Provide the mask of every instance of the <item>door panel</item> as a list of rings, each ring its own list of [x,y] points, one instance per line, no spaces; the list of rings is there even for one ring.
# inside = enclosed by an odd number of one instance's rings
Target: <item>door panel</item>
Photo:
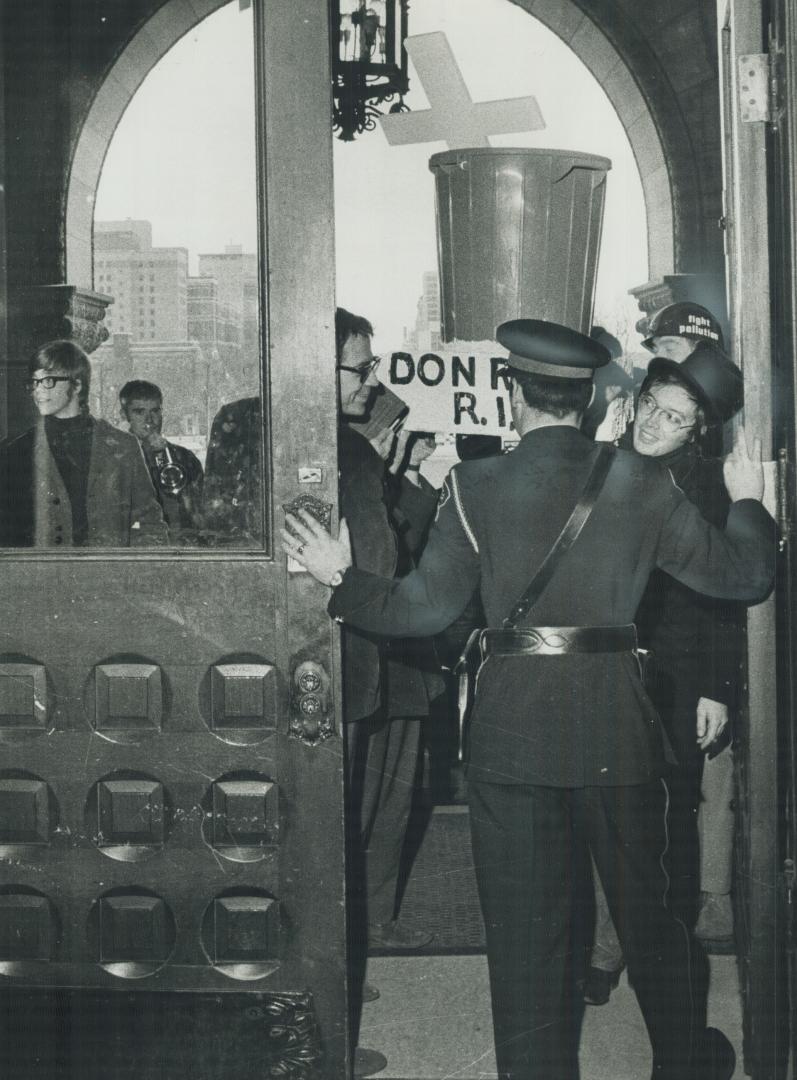
[[[30,1060],[90,1077],[187,1075],[218,1080],[275,1070],[273,1075],[341,1077],[346,1070],[341,739],[338,724],[339,683],[335,636],[325,612],[325,591],[302,574],[287,573],[282,558],[231,550],[112,553],[82,549],[64,556],[34,551],[3,552],[0,597],[4,628],[0,657],[0,966],[6,1022],[33,1033]],[[284,504],[308,493],[334,510],[336,499],[331,160],[327,20],[324,0],[297,0],[292,5],[256,4],[256,15],[265,449],[264,514],[270,537]]]

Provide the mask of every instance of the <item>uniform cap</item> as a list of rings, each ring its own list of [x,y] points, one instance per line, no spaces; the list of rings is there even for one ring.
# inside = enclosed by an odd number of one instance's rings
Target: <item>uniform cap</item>
[[[653,338],[667,336],[685,337],[696,340],[713,342],[723,350],[724,340],[720,323],[710,311],[701,305],[690,302],[679,302],[667,306],[656,311],[637,327],[646,335],[642,345],[651,351],[655,350]]]
[[[725,422],[741,408],[743,401],[743,377],[741,371],[720,348],[709,342],[703,342],[682,363],[667,358],[655,357],[648,367],[647,378],[654,378],[663,374],[674,374],[690,390],[705,409],[710,420]]]
[[[592,378],[595,369],[606,365],[610,359],[610,353],[605,346],[585,335],[568,327],[546,321],[530,319],[517,319],[500,324],[496,331],[496,338],[510,353],[507,362],[509,367],[519,371],[559,378],[580,379]]]

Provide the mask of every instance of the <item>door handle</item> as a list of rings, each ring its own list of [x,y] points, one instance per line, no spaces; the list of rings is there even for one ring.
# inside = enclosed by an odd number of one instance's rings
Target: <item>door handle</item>
[[[333,720],[330,710],[330,699],[331,681],[324,667],[315,661],[304,660],[295,667],[291,681],[291,703],[289,727],[289,734],[309,746],[316,746],[334,734]]]

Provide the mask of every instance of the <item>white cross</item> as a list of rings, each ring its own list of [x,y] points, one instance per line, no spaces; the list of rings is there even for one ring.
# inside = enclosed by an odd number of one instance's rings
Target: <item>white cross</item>
[[[546,126],[535,97],[517,98],[473,103],[446,36],[442,31],[407,38],[405,44],[421,83],[431,105],[431,109],[381,116],[380,122],[390,145],[399,145],[436,141],[446,142],[450,149],[489,146],[488,135],[540,130]]]

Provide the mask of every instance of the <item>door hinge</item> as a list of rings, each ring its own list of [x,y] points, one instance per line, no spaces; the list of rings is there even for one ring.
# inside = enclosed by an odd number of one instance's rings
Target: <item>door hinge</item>
[[[771,118],[771,89],[769,53],[755,53],[740,55],[737,59],[737,86],[739,111],[742,123],[768,122]]]
[[[793,506],[791,492],[790,477],[791,471],[787,448],[780,448],[778,452],[776,479],[777,492],[776,497],[776,505],[777,523],[780,537],[779,542],[779,550],[784,551],[789,545],[793,526],[792,519]]]

